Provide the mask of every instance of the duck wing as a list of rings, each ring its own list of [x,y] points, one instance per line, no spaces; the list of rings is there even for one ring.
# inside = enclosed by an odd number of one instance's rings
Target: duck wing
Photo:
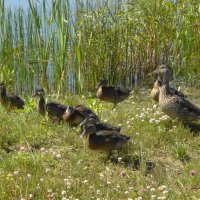
[[[179,91],[171,87],[170,88],[170,92],[173,96],[175,94],[179,96],[179,97],[186,98],[186,95]]]
[[[52,103],[48,103],[46,106],[46,109],[48,113],[48,114],[57,116],[64,115],[62,114],[66,111],[67,107],[61,104],[53,102],[50,102]]]
[[[119,135],[121,128],[122,127],[116,127],[106,123],[97,122],[96,125],[97,130],[103,130],[116,131]]]
[[[19,109],[23,109],[24,103],[24,101],[19,97],[15,95],[11,95],[13,96],[9,96],[8,98],[11,106],[17,107]]]
[[[82,105],[77,105],[73,108],[75,108],[75,110],[79,112],[82,116],[86,117],[90,114],[94,115],[97,119],[98,122],[99,120],[98,116],[93,112],[95,111],[93,111],[89,108],[86,107]]]
[[[177,100],[178,105],[180,109],[179,110],[180,114],[181,113],[193,114],[199,116],[200,119],[200,108],[195,105],[189,101],[183,98],[179,97]]]
[[[115,89],[118,95],[120,96],[124,96],[125,94],[125,96],[130,94],[131,90],[120,87],[115,87]]]
[[[125,135],[119,134],[119,132],[115,131],[109,131],[103,130],[105,131],[100,131],[95,134],[98,136],[99,136],[103,137],[106,141],[107,142],[114,142],[123,141],[127,141],[131,138],[130,137]]]
[[[107,95],[108,96],[112,96],[110,97],[117,96],[117,91],[115,87],[111,86],[104,86],[100,87],[102,88],[102,93]]]

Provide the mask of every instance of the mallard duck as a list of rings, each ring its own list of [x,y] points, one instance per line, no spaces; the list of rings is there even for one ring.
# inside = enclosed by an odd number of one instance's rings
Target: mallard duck
[[[121,127],[116,127],[111,125],[107,123],[103,123],[99,121],[100,120],[96,118],[96,115],[91,114],[90,113],[80,125],[82,127],[88,124],[95,124],[97,131],[104,130],[116,131],[120,133]]]
[[[93,150],[101,150],[109,152],[109,155],[112,150],[116,150],[121,148],[125,143],[127,143],[130,138],[131,137],[124,135],[118,133],[120,132],[116,131],[106,130],[102,130],[98,131],[96,126],[94,123],[90,123],[85,126],[84,125],[84,130],[81,136],[83,136],[81,137],[87,136],[88,147]]]
[[[192,121],[200,119],[200,108],[196,106],[189,101],[175,94],[172,94],[170,90],[169,81],[169,74],[170,76],[169,69],[167,68],[159,68],[158,71],[158,73],[163,74],[163,82],[159,89],[160,89],[159,100],[159,105],[162,111],[167,115],[172,118],[174,118],[178,119],[182,121]]]
[[[160,94],[159,88],[161,87],[162,83],[163,82],[159,79],[158,78],[155,82],[150,94],[151,98],[155,101],[158,102],[159,100],[159,92]],[[186,98],[186,95],[185,95],[181,92],[171,87],[169,87],[170,91],[171,94],[175,94],[181,97]],[[158,75],[158,74],[160,70],[160,74],[162,70],[165,69],[169,70],[169,68],[165,65],[160,65],[157,70],[156,70],[152,73]]]
[[[100,81],[98,85],[97,86],[97,94],[96,94],[99,99],[103,101],[110,102],[114,104],[114,107],[116,107],[117,103],[118,103],[126,99],[127,99],[130,94],[131,90],[120,87],[110,86],[108,86],[108,81],[105,79],[100,79]]]
[[[85,120],[86,117],[90,114],[92,114],[95,119],[95,120],[99,121],[99,119],[97,115],[90,109],[82,105],[77,105],[73,107],[72,106],[68,106],[64,114],[63,113],[63,117],[64,121],[69,123],[70,124],[75,126],[78,125]]]
[[[47,115],[46,114],[46,108],[45,101],[44,97],[45,93],[43,89],[44,88],[39,88],[37,89],[36,89],[33,95],[33,97],[38,97],[37,102],[36,109],[39,114],[43,116]]]
[[[158,102],[159,98],[160,89],[159,91],[159,89],[162,84],[162,81],[158,79],[155,81],[155,82],[150,94],[151,98],[155,101]]]
[[[0,83],[0,101],[2,105],[5,109],[9,111],[15,109],[15,108],[18,109],[23,109],[24,107],[24,101],[19,97],[15,95],[9,96],[7,96],[6,91],[6,87],[4,83]]]
[[[67,107],[61,104],[54,102],[52,102],[45,104],[45,100],[44,97],[45,93],[43,89],[44,88],[39,88],[35,90],[34,97],[38,97],[37,108],[36,108],[39,114],[42,114],[40,115],[45,116],[47,112],[48,117],[54,121],[55,122],[59,122],[63,120],[63,115],[67,108]]]

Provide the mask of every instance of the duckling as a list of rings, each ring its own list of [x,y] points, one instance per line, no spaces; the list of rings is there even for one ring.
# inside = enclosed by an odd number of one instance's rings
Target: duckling
[[[76,126],[78,125],[85,120],[86,117],[90,114],[92,114],[95,119],[95,120],[99,121],[99,119],[97,115],[90,109],[82,105],[78,105],[74,107],[70,106],[69,105],[63,115],[63,117],[64,121],[69,123],[71,125]]]
[[[115,150],[120,149],[123,145],[129,141],[130,137],[125,135],[119,134],[119,132],[110,130],[102,130],[98,131],[97,128],[94,123],[91,123],[84,126],[84,130],[81,136],[83,137],[85,136],[87,137],[88,147],[92,150],[101,150],[109,152],[109,156],[111,152],[113,150]]]
[[[43,116],[45,116],[47,112],[48,117],[55,122],[58,122],[63,121],[63,115],[67,108],[67,107],[61,104],[54,102],[52,102],[45,104],[45,100],[44,97],[45,93],[43,89],[44,88],[40,88],[36,89],[34,94],[33,97],[38,97],[37,107],[36,108],[39,114]]]
[[[150,94],[151,98],[155,101],[158,102],[159,98],[160,89],[159,91],[159,89],[162,84],[162,81],[158,79],[155,81],[155,82]]]
[[[43,89],[44,88],[39,88],[37,89],[36,89],[33,95],[33,97],[38,97],[37,102],[36,109],[39,114],[43,116],[47,115],[46,114],[46,108],[45,101],[44,97],[45,93]]]
[[[0,83],[0,101],[3,107],[8,111],[15,109],[24,109],[24,101],[19,97],[15,95],[9,96],[7,96],[6,91],[6,87],[4,83]]]
[[[160,92],[159,97],[159,105],[162,111],[167,115],[172,118],[174,118],[183,121],[190,121],[199,120],[200,118],[200,108],[195,105],[189,101],[181,97],[176,94],[172,94],[170,90],[169,81],[169,74],[170,76],[169,70],[168,68],[164,68],[162,67],[157,70],[158,73],[163,74],[163,82],[161,86],[159,88]]]
[[[159,92],[160,94],[159,88],[161,87],[162,83],[163,82],[159,79],[158,78],[155,82],[150,94],[151,98],[155,101],[158,102],[159,100]],[[175,94],[181,97],[186,98],[186,95],[185,95],[181,92],[171,87],[170,88],[169,87],[170,91],[171,94]],[[165,68],[169,70],[167,66],[165,65],[160,65],[158,68],[161,70]],[[152,73],[155,74],[157,75],[158,74],[158,70],[156,70]]]
[[[116,107],[117,103],[118,103],[126,99],[127,99],[130,94],[131,90],[120,87],[110,86],[108,86],[108,81],[105,79],[100,79],[100,81],[98,85],[97,86],[97,94],[96,94],[99,99],[103,101],[110,102],[114,104],[114,107]]]
[[[116,127],[111,125],[107,123],[103,123],[98,120],[100,119],[97,119],[95,115],[91,114],[90,113],[80,125],[82,127],[88,124],[92,124],[91,123],[96,125],[97,131],[103,130],[116,131],[119,133],[120,133],[121,129],[121,127]]]

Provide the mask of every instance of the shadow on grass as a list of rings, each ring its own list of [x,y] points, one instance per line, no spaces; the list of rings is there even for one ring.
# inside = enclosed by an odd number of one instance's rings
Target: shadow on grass
[[[194,136],[199,136],[200,134],[200,124],[193,122],[184,122],[183,125],[183,127],[188,128],[193,135]]]
[[[151,161],[146,161],[146,162],[141,159],[140,158],[139,156],[135,155],[125,155],[123,158],[119,159],[119,157],[113,157],[115,156],[110,157],[109,162],[112,162],[114,164],[123,164],[125,168],[128,168],[134,170],[140,170],[144,171],[145,175],[146,175],[152,170],[155,168],[155,163],[154,163]]]
[[[151,161],[144,161],[141,159],[140,158],[140,157],[136,155],[132,156],[133,155],[130,155],[126,156],[123,160],[124,166],[128,168],[131,168],[137,170],[142,170],[142,168],[145,172],[146,175],[148,173],[155,168],[155,163],[154,163]]]

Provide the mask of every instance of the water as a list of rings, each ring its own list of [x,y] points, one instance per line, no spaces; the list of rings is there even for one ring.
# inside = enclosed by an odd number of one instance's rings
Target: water
[[[6,7],[11,7],[9,8],[13,9],[21,7],[25,9],[27,9],[29,5],[28,0],[5,0],[4,2]],[[50,0],[46,0],[47,3],[49,3],[52,1]],[[38,3],[39,4],[43,1],[39,0]]]

